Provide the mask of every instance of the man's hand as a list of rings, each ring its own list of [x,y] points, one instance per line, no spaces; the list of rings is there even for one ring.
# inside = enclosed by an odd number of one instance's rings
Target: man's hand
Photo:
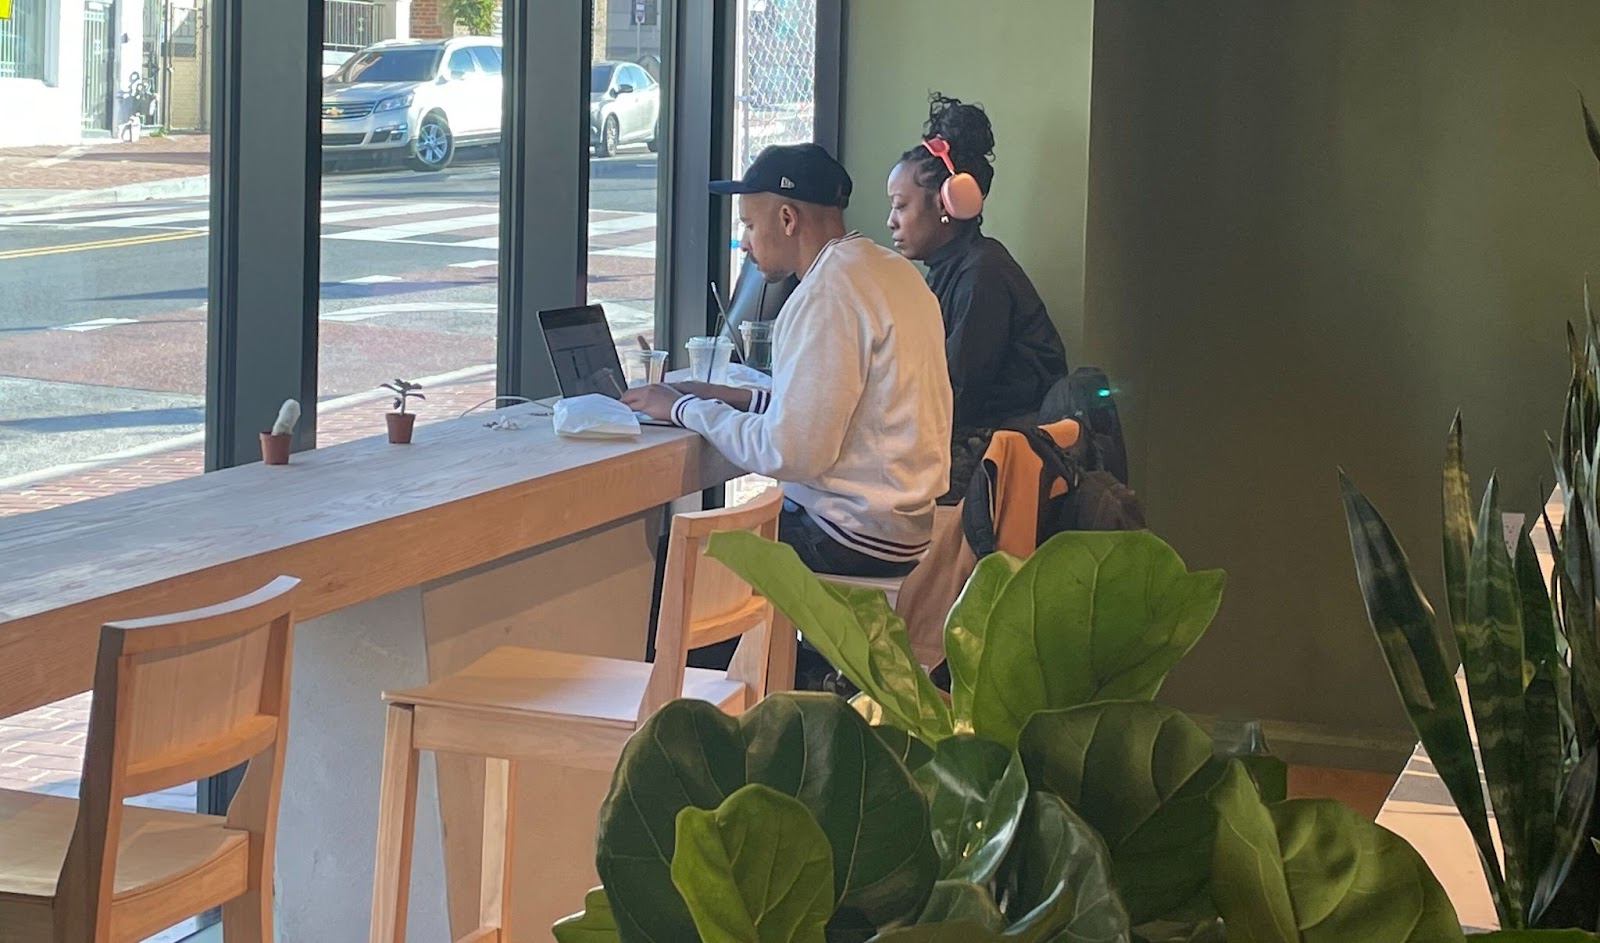
[[[635,410],[645,413],[658,420],[670,420],[672,408],[684,393],[671,386],[659,384],[627,390],[621,398],[621,402]]]

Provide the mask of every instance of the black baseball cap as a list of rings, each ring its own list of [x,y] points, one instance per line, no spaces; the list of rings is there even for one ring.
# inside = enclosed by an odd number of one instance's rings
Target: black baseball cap
[[[789,145],[770,145],[759,154],[740,180],[715,181],[710,184],[711,192],[721,194],[773,193],[801,202],[840,208],[847,207],[853,184],[845,168],[822,147],[814,143]]]

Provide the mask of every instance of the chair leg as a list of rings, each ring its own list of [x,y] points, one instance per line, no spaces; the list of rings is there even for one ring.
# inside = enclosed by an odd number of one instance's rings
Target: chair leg
[[[485,779],[481,885],[480,896],[480,930],[498,930],[497,937],[502,943],[510,943],[507,935],[510,904],[517,776],[517,766],[512,760],[487,757]]]
[[[418,783],[419,755],[413,744],[413,707],[407,704],[390,704],[388,708],[380,785],[379,814],[372,906],[370,943],[405,943],[408,902]]]
[[[223,938],[229,943],[274,943],[272,875],[264,875],[260,885],[249,890],[246,894],[222,904],[222,918]]]

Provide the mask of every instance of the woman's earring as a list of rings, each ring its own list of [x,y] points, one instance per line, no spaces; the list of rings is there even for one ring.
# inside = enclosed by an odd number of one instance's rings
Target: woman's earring
[[[949,224],[951,220],[948,214],[942,214],[940,218],[941,224]]]

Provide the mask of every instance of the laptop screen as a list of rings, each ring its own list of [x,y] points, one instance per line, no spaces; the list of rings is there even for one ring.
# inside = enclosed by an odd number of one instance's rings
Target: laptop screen
[[[602,308],[596,304],[582,307],[541,311],[539,315],[542,330],[552,361],[555,376],[563,398],[595,393],[618,399],[626,387],[614,341]]]

